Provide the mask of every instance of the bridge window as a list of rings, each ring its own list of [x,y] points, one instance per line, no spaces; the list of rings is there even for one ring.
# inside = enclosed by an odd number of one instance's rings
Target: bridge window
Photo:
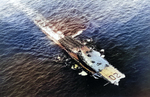
[[[93,63],[95,63],[95,61],[90,61]]]
[[[103,63],[97,63],[98,66],[102,64]]]
[[[91,57],[91,55],[89,54],[86,56]]]

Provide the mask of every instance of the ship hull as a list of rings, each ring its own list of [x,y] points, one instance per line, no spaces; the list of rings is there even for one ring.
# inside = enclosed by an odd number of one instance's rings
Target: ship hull
[[[52,40],[63,49],[69,54],[71,58],[75,60],[82,69],[83,70],[89,74],[90,74],[96,79],[101,78],[101,77],[111,83],[116,85],[120,85],[119,84],[120,79],[125,78],[125,75],[123,74],[115,68],[110,64],[109,64],[107,60],[104,59],[100,53],[94,50],[90,51],[92,50],[90,49],[79,41],[74,39],[73,36],[65,36],[62,34],[60,34],[60,31],[55,31],[54,33],[54,30],[48,26],[47,27],[46,20],[44,19],[42,20],[35,20],[34,22],[42,31],[44,33]],[[89,56],[93,55],[92,56],[92,57]],[[96,61],[93,61],[94,60]],[[98,63],[95,63],[96,62]]]

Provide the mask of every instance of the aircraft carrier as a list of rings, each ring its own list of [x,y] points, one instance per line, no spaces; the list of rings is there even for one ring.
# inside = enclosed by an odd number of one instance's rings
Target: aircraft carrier
[[[79,69],[79,67],[82,71],[78,74],[82,76],[90,75],[96,79],[102,78],[106,80],[110,83],[115,85],[119,85],[119,83],[120,79],[125,78],[125,75],[111,65],[104,57],[105,55],[103,54],[104,50],[101,50],[101,52],[99,52],[95,50],[88,47],[79,41],[77,40],[72,36],[66,36],[60,33],[62,32],[58,31],[55,31],[55,32],[52,30],[54,29],[49,27],[46,21],[46,19],[40,17],[40,18],[35,20],[34,22],[46,35],[63,49],[69,54],[71,58],[75,60],[78,63],[74,65],[73,64],[71,68],[74,69]]]

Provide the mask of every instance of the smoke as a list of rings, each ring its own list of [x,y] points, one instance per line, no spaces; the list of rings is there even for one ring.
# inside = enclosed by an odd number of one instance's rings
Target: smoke
[[[82,14],[79,10],[75,9],[70,9],[68,10],[59,10],[59,11],[54,13],[49,17],[48,18],[48,24],[50,27],[50,28],[54,27],[55,28],[55,32],[59,31],[62,32],[63,35],[67,36],[71,36],[77,34],[77,33],[82,31],[86,29],[88,26],[89,21],[86,16]]]
[[[60,37],[63,36],[70,36],[74,37],[82,33],[82,31],[86,29],[88,27],[89,23],[89,21],[85,14],[84,14],[80,11],[74,8],[70,9],[65,9],[57,10],[50,15],[50,16],[46,18],[41,15],[43,14],[40,14],[35,10],[32,9],[27,6],[22,4],[18,1],[17,2],[13,1],[9,2],[16,8],[21,11],[25,13],[30,19],[34,21],[38,18],[39,21],[43,21],[44,26],[43,27],[47,26],[49,30],[50,28],[54,33],[55,31],[55,36],[61,35],[60,36]],[[41,27],[43,26],[38,26]],[[51,36],[53,35],[48,35]]]

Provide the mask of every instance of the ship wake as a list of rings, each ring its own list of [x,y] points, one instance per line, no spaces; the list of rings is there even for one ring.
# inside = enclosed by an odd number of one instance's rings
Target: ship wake
[[[56,41],[66,36],[70,36],[74,37],[82,33],[88,26],[89,21],[86,16],[87,15],[83,15],[79,10],[75,9],[71,9],[65,10],[67,9],[56,10],[58,11],[53,13],[48,17],[46,18],[40,14],[36,11],[32,9],[31,9],[25,5],[22,4],[18,2],[10,2],[13,6],[19,10],[24,12],[45,34],[52,40],[56,43],[59,43]]]

